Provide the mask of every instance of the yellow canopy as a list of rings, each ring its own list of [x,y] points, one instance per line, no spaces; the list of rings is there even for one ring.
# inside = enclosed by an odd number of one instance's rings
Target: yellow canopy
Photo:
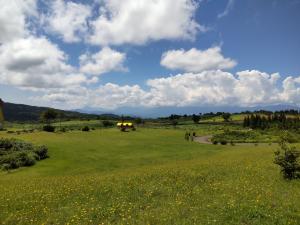
[[[129,127],[133,126],[133,123],[129,122],[119,122],[118,121],[117,126],[129,126]]]

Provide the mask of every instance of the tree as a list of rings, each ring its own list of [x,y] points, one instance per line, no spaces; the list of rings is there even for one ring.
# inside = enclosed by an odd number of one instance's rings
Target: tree
[[[300,163],[298,160],[299,156],[300,158],[300,153],[295,147],[291,147],[286,143],[288,143],[288,139],[287,134],[283,134],[285,135],[281,137],[279,144],[280,148],[279,150],[275,152],[275,158],[274,163],[280,166],[281,167],[281,171],[285,179],[293,179],[300,178]]]
[[[200,116],[198,115],[193,114],[192,117],[193,122],[196,124],[198,124],[200,120]]]
[[[229,120],[231,116],[231,114],[229,113],[223,113],[222,115],[222,119],[223,118],[225,122],[229,122]]]
[[[176,120],[171,120],[171,124],[175,127],[174,128],[178,125],[178,121]]]
[[[62,111],[61,110],[58,114],[58,116],[60,124],[60,130],[61,128],[61,124],[62,120],[65,116],[64,112]]]
[[[49,124],[54,120],[57,118],[57,112],[53,109],[49,109],[45,111],[41,114],[41,117],[42,121],[47,122],[45,123]]]

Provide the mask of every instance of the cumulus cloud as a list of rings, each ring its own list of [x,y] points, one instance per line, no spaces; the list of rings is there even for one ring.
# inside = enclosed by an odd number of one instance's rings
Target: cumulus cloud
[[[298,77],[294,77],[288,76],[283,82],[283,92],[281,93],[281,97],[284,102],[288,102],[294,104],[300,105],[300,76]]]
[[[228,58],[226,58],[222,55],[221,48],[217,46],[218,47],[213,47],[206,50],[200,50],[193,48],[187,51],[183,50],[184,49],[178,50],[171,50],[163,53],[161,60],[161,65],[167,68],[174,70],[179,69],[188,72],[199,72],[207,70],[229,69],[234,67],[237,64],[235,60]]]
[[[67,103],[70,98],[75,106],[74,99],[81,99],[77,104],[84,102],[84,106],[88,106],[109,109],[115,109],[123,106],[142,107],[154,107],[175,106],[179,107],[192,106],[224,106],[228,105],[235,106],[253,106],[271,104],[293,104],[300,105],[300,77],[296,78],[289,77],[280,82],[280,76],[278,73],[270,74],[254,70],[239,71],[236,75],[219,70],[214,71],[204,71],[200,73],[185,73],[162,78],[151,79],[147,81],[148,90],[142,89],[139,85],[125,86],[110,83],[102,85],[95,89],[87,89],[85,94],[76,94],[76,89],[72,94],[55,92],[55,96],[61,101],[65,98]],[[50,99],[55,101],[55,98]]]
[[[1,83],[29,89],[45,89],[78,85],[95,81],[95,79],[89,80],[82,74],[78,73],[75,68],[67,64],[67,56],[59,48],[44,37],[37,38],[32,36],[24,39],[18,39],[0,46],[0,81]]]
[[[95,54],[84,54],[80,56],[80,71],[83,73],[93,75],[99,75],[112,71],[124,71],[128,70],[123,65],[126,58],[126,54],[113,50],[112,49],[108,47],[104,47],[102,50]]]
[[[89,42],[93,44],[102,45],[140,44],[143,44],[149,41],[152,41],[164,39],[194,39],[198,31],[205,31],[206,28],[197,23],[194,16],[197,6],[194,0],[166,0],[162,1],[152,0],[121,0],[107,0],[101,1],[103,4],[99,11],[99,17],[93,21],[91,21],[92,33],[89,38]]]
[[[46,25],[48,31],[59,35],[64,41],[69,43],[74,42],[78,42],[85,36],[88,31],[88,25],[87,20],[91,15],[92,8],[89,6],[77,3],[70,1],[67,2],[63,0],[54,0],[50,5],[50,12],[48,16],[47,14],[45,19]]]
[[[28,1],[20,0],[0,0],[0,4],[1,8],[0,13],[0,43],[3,43],[11,41],[29,34],[27,28],[29,25],[26,19],[27,16],[37,16],[36,0],[26,0]]]

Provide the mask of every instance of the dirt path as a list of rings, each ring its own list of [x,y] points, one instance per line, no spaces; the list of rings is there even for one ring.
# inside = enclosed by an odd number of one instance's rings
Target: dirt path
[[[212,137],[212,135],[208,135],[206,136],[202,136],[194,137],[194,141],[199,143],[206,144],[212,144],[210,140]]]

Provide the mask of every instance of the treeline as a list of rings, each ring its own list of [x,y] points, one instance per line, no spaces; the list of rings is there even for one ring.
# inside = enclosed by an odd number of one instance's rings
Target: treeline
[[[219,116],[223,116],[226,115],[226,117],[230,117],[231,114],[229,113],[223,112],[219,112],[213,113],[215,112],[211,112],[207,113],[203,113],[187,115],[188,114],[181,115],[175,114],[171,114],[171,115],[167,117],[162,117],[157,119],[164,120],[172,120],[187,119],[191,119],[195,122],[199,121],[200,120],[205,120]]]
[[[267,129],[272,127],[276,127],[282,129],[299,129],[300,127],[300,123],[299,112],[291,114],[289,112],[291,111],[279,111],[281,112],[277,112],[270,114],[263,114],[265,115],[257,114],[251,114],[250,116],[246,116],[244,119],[243,124],[244,127],[249,127],[253,129]],[[286,113],[288,112],[289,114]]]
[[[268,115],[277,114],[294,115],[300,115],[300,111],[293,109],[290,109],[286,110],[281,110],[273,111],[263,110],[247,111],[242,111],[241,114],[261,114]]]

